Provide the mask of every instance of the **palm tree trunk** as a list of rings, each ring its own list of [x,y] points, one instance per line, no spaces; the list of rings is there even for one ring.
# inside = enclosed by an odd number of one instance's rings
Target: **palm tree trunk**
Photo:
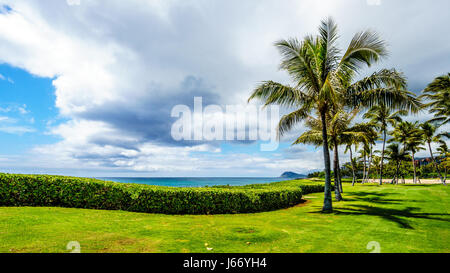
[[[447,167],[445,167],[444,181],[444,185],[446,185],[447,173]]]
[[[404,176],[404,172],[402,172],[402,183],[405,184],[406,184],[405,177]]]
[[[339,156],[337,158],[337,165],[338,177],[338,181],[341,194],[344,193],[343,190],[342,179],[341,170]]]
[[[350,157],[352,169],[352,177],[353,175],[352,182],[352,186],[354,186],[356,181],[355,167],[354,165],[353,158],[352,149],[352,145],[350,145],[349,149],[350,153]]]
[[[322,111],[321,114],[323,146],[324,161],[325,169],[325,178],[324,199],[324,203],[322,211],[325,212],[332,212],[332,208],[331,185],[331,179],[330,160],[330,156],[328,146],[328,139],[326,119],[326,115],[325,111]]]
[[[405,177],[405,172],[403,171],[401,172],[402,180],[402,184],[406,184]],[[402,162],[400,163],[400,167],[402,167],[404,171],[406,169],[406,165],[404,165],[408,163]]]
[[[412,152],[412,156],[413,172],[414,175],[413,182],[416,183],[416,171],[415,158],[415,154],[416,153]]]
[[[373,152],[372,153],[373,149],[371,144],[370,151],[368,166],[366,178],[366,182],[368,183],[369,182],[370,174],[371,166],[372,162]]]
[[[395,175],[396,181],[396,185],[398,185],[399,175],[400,162],[397,162],[396,174]]]
[[[447,167],[445,167],[444,174],[444,183],[446,183],[447,175]]]
[[[334,150],[334,163],[333,161],[334,177],[335,195],[336,202],[337,201],[342,201],[342,197],[340,192],[339,179],[338,160],[338,153],[336,141],[333,141],[334,147],[333,152]]]
[[[362,184],[366,183],[365,182],[366,170],[366,155],[364,151],[363,162],[363,173]]]
[[[380,178],[379,185],[382,185],[383,179],[383,170],[384,156],[386,140],[386,130],[384,130],[383,133],[383,144],[381,156],[380,171]]]
[[[432,161],[434,165],[440,179],[443,184],[446,185],[446,183],[442,176],[436,161],[433,154],[431,146],[431,144],[432,143],[428,142],[428,145]]]

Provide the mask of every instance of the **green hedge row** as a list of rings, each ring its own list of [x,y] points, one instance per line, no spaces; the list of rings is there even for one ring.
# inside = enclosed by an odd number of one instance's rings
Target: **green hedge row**
[[[290,207],[299,203],[303,194],[323,191],[323,186],[315,184],[295,186],[289,185],[285,186],[281,184],[271,187],[265,186],[261,187],[205,188],[178,188],[109,182],[93,179],[43,175],[28,175],[0,174],[0,206],[45,206],[113,210],[120,210],[138,212],[172,214],[220,214],[247,213],[267,211]]]

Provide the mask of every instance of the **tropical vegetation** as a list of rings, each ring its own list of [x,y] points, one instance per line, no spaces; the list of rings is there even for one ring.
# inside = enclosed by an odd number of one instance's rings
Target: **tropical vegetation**
[[[293,86],[271,81],[264,82],[255,89],[249,99],[261,99],[265,105],[278,104],[294,111],[282,117],[279,123],[278,131],[280,136],[293,129],[295,125],[314,114],[320,122],[322,134],[322,148],[324,155],[325,177],[325,194],[323,211],[328,212],[332,211],[330,158],[327,121],[327,117],[333,117],[340,111],[344,109],[360,109],[382,104],[391,109],[418,111],[421,106],[420,102],[413,93],[406,90],[407,85],[405,77],[394,69],[382,69],[363,79],[357,80],[358,73],[365,67],[369,67],[378,62],[388,55],[386,44],[375,32],[368,30],[355,34],[346,50],[342,51],[337,47],[338,31],[337,25],[331,17],[321,22],[318,36],[307,35],[302,41],[295,38],[279,41],[275,43],[281,54],[281,61],[280,68],[288,73],[292,80]]]
[[[111,210],[94,210],[48,207],[0,207],[0,253],[47,253],[51,252],[68,253],[67,245],[71,241],[78,241],[82,253],[150,252],[169,253],[299,253],[323,252],[368,253],[374,250],[367,245],[373,241],[379,242],[381,253],[421,253],[450,252],[450,231],[448,227],[450,199],[450,188],[437,185],[386,185],[382,187],[371,184],[358,184],[353,187],[349,184],[344,183],[345,201],[334,204],[335,214],[322,214],[323,193],[308,194],[304,196],[305,202],[294,207],[276,211],[247,214],[209,215],[172,215],[141,213]],[[300,185],[316,181],[298,180],[290,183]]]

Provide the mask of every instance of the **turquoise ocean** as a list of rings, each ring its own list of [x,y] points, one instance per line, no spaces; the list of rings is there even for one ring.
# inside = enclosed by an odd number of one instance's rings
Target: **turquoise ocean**
[[[239,186],[253,184],[268,183],[289,180],[289,179],[277,177],[169,177],[154,177],[150,178],[138,177],[140,178],[132,177],[96,177],[98,179],[123,183],[135,183],[142,184],[163,186],[178,187],[198,187],[213,186],[222,185]]]

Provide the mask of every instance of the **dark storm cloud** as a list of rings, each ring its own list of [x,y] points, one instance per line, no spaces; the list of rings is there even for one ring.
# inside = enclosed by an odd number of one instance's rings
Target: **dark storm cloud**
[[[141,142],[154,142],[169,145],[184,145],[188,146],[201,144],[200,142],[190,141],[174,141],[171,135],[171,128],[176,119],[171,116],[172,108],[177,105],[187,105],[193,112],[194,108],[194,97],[201,97],[203,101],[204,106],[212,104],[220,104],[220,95],[213,93],[213,87],[207,86],[202,80],[189,75],[181,84],[178,90],[153,90],[149,92],[149,96],[131,105],[123,104],[108,104],[103,107],[90,110],[79,115],[78,118],[105,122],[126,135],[132,135],[139,138]],[[108,145],[125,148],[138,149],[139,142],[123,142],[105,137],[95,136],[89,141],[101,145]]]

